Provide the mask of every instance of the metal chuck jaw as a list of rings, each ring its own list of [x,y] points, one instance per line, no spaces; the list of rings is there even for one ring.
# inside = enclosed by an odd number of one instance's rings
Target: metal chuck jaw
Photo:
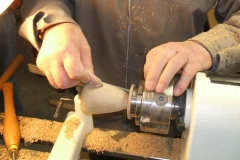
[[[135,124],[139,126],[141,131],[163,134],[168,134],[169,130],[170,122],[172,120],[176,120],[178,130],[182,132],[185,128],[184,117],[186,102],[186,91],[180,97],[174,97],[173,95],[174,79],[170,84],[168,88],[162,93],[151,92],[147,91],[144,87],[144,81],[141,81],[138,87],[134,84],[132,84],[129,93],[127,108],[127,114],[128,120],[135,116]]]

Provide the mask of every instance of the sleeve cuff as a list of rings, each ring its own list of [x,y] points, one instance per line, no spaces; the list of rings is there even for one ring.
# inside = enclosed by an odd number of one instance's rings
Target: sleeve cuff
[[[226,71],[229,64],[223,63],[226,59],[226,54],[231,54],[231,49],[239,45],[239,39],[238,35],[240,35],[240,31],[236,28],[227,24],[219,24],[212,29],[207,32],[204,32],[190,39],[191,40],[201,45],[207,49],[211,55],[213,64],[212,67],[208,70],[211,72],[222,71]]]
[[[43,30],[51,26],[62,23],[73,23],[77,25],[77,24],[71,17],[71,12],[64,6],[60,4],[58,5],[50,5],[43,8],[30,17],[26,18],[20,27],[19,32],[20,35],[26,39],[38,50],[40,49],[42,42],[39,36]]]

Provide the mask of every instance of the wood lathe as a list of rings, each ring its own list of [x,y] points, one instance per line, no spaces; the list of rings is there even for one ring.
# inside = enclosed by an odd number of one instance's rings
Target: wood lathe
[[[144,84],[142,81],[138,87],[133,83],[128,93],[115,86],[104,83],[102,88],[96,88],[90,84],[85,85],[81,91],[81,108],[84,113],[98,114],[118,111],[120,110],[127,109],[127,115],[129,119],[134,117],[136,125],[139,125],[141,130],[145,132],[164,134],[168,133],[170,129],[170,121],[175,119],[177,129],[182,132],[181,141],[181,153],[179,159],[184,160],[221,159],[240,159],[238,152],[240,148],[240,144],[238,140],[240,135],[240,100],[238,97],[240,94],[240,76],[236,74],[207,74],[201,72],[197,74],[189,87],[180,97],[173,97],[173,89],[176,79],[173,79],[171,83],[164,93],[149,92],[144,88]],[[226,136],[229,138],[222,138]]]
[[[236,74],[207,74],[199,71],[196,75],[191,84],[184,94],[179,97],[174,97],[172,93],[176,78],[171,83],[164,93],[147,92],[144,87],[144,83],[140,82],[139,86],[133,84],[127,92],[118,87],[106,84],[101,88],[96,88],[90,84],[85,85],[79,89],[80,95],[76,95],[74,99],[75,107],[75,112],[70,111],[64,123],[68,121],[73,117],[79,117],[80,123],[76,130],[71,138],[64,136],[68,130],[66,126],[63,126],[50,153],[49,159],[78,159],[81,148],[84,148],[83,143],[88,135],[95,132],[94,126],[92,126],[92,119],[91,114],[98,114],[111,112],[126,109],[128,118],[134,118],[136,125],[139,125],[140,129],[145,132],[149,132],[150,137],[153,136],[162,137],[170,131],[169,121],[175,120],[177,128],[182,132],[181,139],[167,137],[167,143],[162,145],[158,143],[160,140],[151,141],[151,143],[135,152],[134,157],[131,152],[126,152],[121,149],[113,150],[106,149],[100,150],[100,154],[112,154],[113,156],[132,159],[174,159],[171,155],[175,153],[179,154],[175,159],[188,160],[217,159],[240,159],[238,152],[240,148],[239,138],[240,134],[240,107],[239,109],[240,100],[238,97],[240,94],[240,77]],[[145,150],[151,147],[157,148],[158,145],[161,150],[156,151],[161,155],[144,155],[140,153]],[[144,138],[133,142],[131,139],[138,136],[134,135],[129,141],[128,148],[132,147],[138,142],[143,142]],[[164,153],[164,149],[170,149],[168,156],[162,156],[160,153]],[[173,147],[172,139],[180,142],[177,146]],[[102,142],[98,139],[94,143],[95,146]],[[119,138],[114,144],[122,141]],[[92,137],[100,136],[96,134]],[[145,135],[145,140],[149,136]],[[83,128],[80,129],[81,124]],[[107,130],[105,133],[109,133]]]

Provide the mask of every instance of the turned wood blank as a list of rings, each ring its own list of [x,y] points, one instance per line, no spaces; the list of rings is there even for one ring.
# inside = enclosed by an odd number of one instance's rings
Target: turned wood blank
[[[128,93],[115,86],[105,83],[103,83],[103,86],[98,88],[95,87],[90,84],[85,84],[82,91],[81,95],[81,99],[82,109],[87,112],[93,114],[98,114],[109,113],[118,111],[126,109],[127,107]]]

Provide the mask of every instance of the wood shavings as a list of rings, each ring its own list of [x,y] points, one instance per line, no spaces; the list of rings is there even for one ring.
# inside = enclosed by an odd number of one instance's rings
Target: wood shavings
[[[62,128],[62,123],[54,121],[44,120],[45,119],[29,118],[19,117],[21,133],[21,137],[24,138],[25,142],[26,143],[30,143],[37,142],[38,140],[50,142],[55,142],[55,140],[56,140],[61,128]]]
[[[75,117],[72,117],[72,118],[64,122],[64,124],[66,127],[64,132],[65,136],[65,138],[70,139],[73,137],[74,133],[74,132],[78,127],[81,123],[79,119]]]
[[[39,140],[41,141],[52,142],[54,143],[62,127],[62,123],[60,122],[46,120],[42,119],[32,118],[20,116],[18,117],[21,133],[21,138],[23,138],[25,143],[31,143],[36,142]],[[4,115],[2,112],[0,115],[0,133],[2,136],[3,132],[3,119]]]
[[[116,141],[111,138],[111,135],[108,134],[109,132],[108,133],[100,130],[101,129],[94,129],[90,134],[86,136],[83,146],[84,147],[88,149],[88,150],[92,150],[97,152],[101,152],[106,151],[112,152],[116,150],[118,145]]]
[[[10,160],[10,156],[9,158],[8,153],[6,147],[2,148],[0,148],[0,159],[3,160]]]
[[[3,124],[3,121],[4,113],[0,113],[0,124]],[[3,135],[3,125],[0,125],[0,134]]]
[[[180,139],[176,139],[163,137],[155,135],[148,134],[142,133],[143,134],[135,133],[134,132],[129,134],[126,138],[121,139],[119,142],[119,146],[123,152],[124,152],[141,156],[146,157],[150,156],[153,157],[169,158],[173,160],[177,160],[181,158],[179,157],[180,153]],[[179,147],[175,148],[176,144]],[[174,145],[174,150],[172,149],[173,147]]]
[[[49,153],[47,152],[43,152],[35,151],[24,149],[20,149],[17,157],[18,160],[47,160],[49,156]],[[6,147],[0,147],[0,159],[3,160],[11,160],[11,159],[8,154]]]
[[[106,131],[106,132],[99,129],[94,129],[91,133],[86,136],[83,146],[85,148],[88,150],[92,150],[98,152],[102,152],[107,151],[111,152],[115,151],[146,157],[154,157],[169,158],[172,160],[179,160],[180,158],[181,140],[179,139],[163,137],[161,136],[144,133],[130,133],[124,138],[117,140],[113,139],[115,138],[112,138],[122,131],[112,131],[110,132]]]
[[[110,131],[106,131],[106,134],[110,135],[112,137],[118,134],[120,131],[114,130],[108,130]]]
[[[83,146],[85,148],[89,151],[102,152],[106,151],[111,152],[116,152],[129,154],[133,154],[137,156],[149,157],[153,157],[168,158],[172,160],[179,160],[180,158],[181,140],[179,139],[164,137],[157,135],[150,134],[146,133],[142,133],[126,132],[114,130],[103,130],[95,128],[91,133],[86,136]],[[19,117],[20,127],[21,131],[21,135],[25,142],[26,143],[30,143],[38,141],[55,142],[60,131],[63,123],[52,121],[45,120],[34,118],[23,117]],[[81,121],[74,119],[70,119],[66,125],[73,127],[66,130],[71,130],[71,136]],[[3,114],[0,114],[0,133],[3,134]],[[3,151],[0,150],[0,159],[5,154],[7,154],[7,150]],[[47,159],[45,156],[48,153],[42,154],[43,159]],[[9,160],[5,158],[4,160]]]

